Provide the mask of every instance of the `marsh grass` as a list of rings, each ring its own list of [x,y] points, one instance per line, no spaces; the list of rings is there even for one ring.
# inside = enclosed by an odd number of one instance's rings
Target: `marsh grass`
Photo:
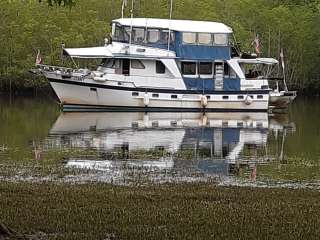
[[[228,187],[218,187],[208,184],[176,184],[154,185],[135,187],[116,186],[105,184],[84,184],[80,185],[47,183],[41,184],[0,182],[0,211],[1,221],[11,228],[23,234],[36,234],[42,231],[48,239],[317,239],[320,235],[320,213],[319,192],[310,190],[271,189]]]

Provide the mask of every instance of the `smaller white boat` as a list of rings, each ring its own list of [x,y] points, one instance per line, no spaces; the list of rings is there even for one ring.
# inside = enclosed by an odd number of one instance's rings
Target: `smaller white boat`
[[[297,92],[295,91],[291,91],[287,90],[287,86],[286,89],[281,91],[279,90],[279,86],[277,81],[276,89],[275,89],[268,94],[270,95],[269,102],[270,108],[282,109],[286,109],[289,105],[292,101],[293,102],[297,95]]]
[[[291,102],[295,99],[297,95],[296,91],[273,91],[271,92],[270,93],[270,107],[283,109],[281,108],[287,108]]]

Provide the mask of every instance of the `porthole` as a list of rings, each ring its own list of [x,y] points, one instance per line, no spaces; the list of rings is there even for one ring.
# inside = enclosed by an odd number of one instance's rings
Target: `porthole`
[[[243,122],[237,122],[237,127],[243,127]]]
[[[138,128],[139,124],[138,126],[138,122],[132,122],[131,126],[133,127],[131,128]]]
[[[177,121],[171,121],[170,124],[171,126],[176,127],[177,125]]]
[[[171,95],[172,100],[173,99],[177,99],[179,97],[176,95]]]
[[[152,123],[152,127],[157,128],[155,127],[159,127],[159,122],[157,121],[153,121]]]

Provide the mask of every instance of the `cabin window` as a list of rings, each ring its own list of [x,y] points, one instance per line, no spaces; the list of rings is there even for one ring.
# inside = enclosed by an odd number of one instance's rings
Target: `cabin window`
[[[257,99],[263,99],[263,95],[259,95],[258,94]]]
[[[204,45],[211,45],[212,43],[212,35],[209,33],[199,33],[198,36],[198,43]]]
[[[140,95],[139,94],[138,92],[132,92],[132,96],[136,97]]]
[[[160,39],[160,31],[156,29],[148,29],[147,36],[147,41],[150,43],[157,43]]]
[[[183,76],[184,75],[196,75],[196,68],[197,64],[194,62],[181,62],[181,67]]]
[[[214,44],[217,45],[227,45],[228,41],[228,39],[227,34],[214,34]]]
[[[177,99],[179,97],[176,95],[171,95],[172,100],[173,99]]]
[[[196,33],[184,32],[183,34],[182,32],[182,37],[183,43],[188,44],[196,44],[197,40],[197,35]]]
[[[145,32],[144,28],[133,28],[132,33],[133,38],[133,42],[138,43],[143,43],[144,41],[145,36]]]
[[[212,66],[212,62],[200,62],[199,65],[199,74],[207,75],[211,75],[213,73],[212,68],[213,64]]]
[[[145,69],[145,67],[143,63],[139,60],[138,59],[134,59],[132,60],[131,61],[131,68],[136,69]]]
[[[169,32],[169,30],[161,30],[160,42],[163,44],[168,44]],[[174,41],[174,32],[170,31],[170,43],[172,44]]]
[[[222,96],[222,99],[226,100],[229,99],[229,96]]]
[[[238,95],[237,99],[238,97],[239,101],[240,99],[244,99],[244,96],[242,95]]]
[[[164,64],[160,61],[156,61],[156,73],[160,74],[164,74],[165,73],[165,69],[166,69]]]
[[[154,98],[159,98],[159,94],[157,93],[153,93],[152,96]]]
[[[118,59],[104,59],[101,64],[100,66],[107,68],[118,69],[120,68],[120,60]]]

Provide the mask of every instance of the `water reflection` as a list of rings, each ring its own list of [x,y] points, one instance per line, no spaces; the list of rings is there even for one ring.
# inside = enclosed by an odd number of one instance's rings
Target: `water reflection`
[[[259,172],[257,166],[279,161],[284,161],[284,146],[287,135],[295,132],[295,124],[289,121],[286,115],[270,116],[266,113],[128,113],[95,113],[62,113],[51,128],[49,135],[44,143],[45,152],[54,149],[78,149],[83,151],[74,156],[65,159],[65,168],[85,170],[85,173],[73,180],[88,181],[125,182],[143,178],[147,181],[156,182],[181,181],[206,181],[210,178],[222,184],[243,181],[256,182]],[[271,144],[277,147],[268,146],[268,136],[274,138]]]

